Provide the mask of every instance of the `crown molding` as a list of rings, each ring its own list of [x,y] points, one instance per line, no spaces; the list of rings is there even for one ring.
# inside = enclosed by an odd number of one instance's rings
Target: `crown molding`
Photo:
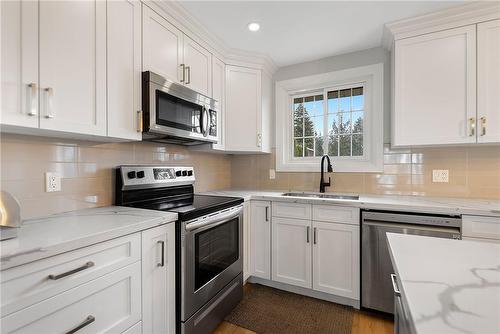
[[[170,22],[175,25],[191,38],[201,45],[227,64],[249,67],[259,68],[271,75],[275,73],[278,68],[272,59],[266,54],[253,52],[231,48],[199,22],[195,17],[184,8],[180,2],[174,1],[148,0],[142,2],[157,11]]]
[[[477,1],[449,8],[423,15],[396,21],[391,23],[385,24],[382,39],[382,46],[390,51],[392,49],[393,41],[396,40],[424,34],[432,32],[468,25],[500,18],[500,2],[494,1]]]

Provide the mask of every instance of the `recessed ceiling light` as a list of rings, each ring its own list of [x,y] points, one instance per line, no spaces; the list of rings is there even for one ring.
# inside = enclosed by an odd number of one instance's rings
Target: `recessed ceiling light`
[[[260,29],[260,25],[258,23],[254,22],[248,24],[248,29],[253,32],[255,32],[259,30]]]

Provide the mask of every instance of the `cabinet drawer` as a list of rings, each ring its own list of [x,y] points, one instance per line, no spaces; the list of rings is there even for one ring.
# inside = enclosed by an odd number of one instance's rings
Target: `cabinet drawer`
[[[462,218],[462,233],[464,237],[483,238],[500,240],[500,217],[475,216],[463,215]]]
[[[284,202],[272,202],[272,215],[276,217],[303,219],[310,220],[312,216],[311,213],[311,205],[309,204],[292,203]]]
[[[141,265],[139,261],[126,267],[86,283],[10,315],[2,318],[2,333],[65,333],[85,324],[77,333],[120,333],[126,330],[136,323],[141,320]]]
[[[6,270],[1,272],[1,304],[0,313],[2,317],[79,285],[140,260],[140,233],[101,243],[37,261],[24,265]],[[58,278],[57,275],[72,273],[66,276]],[[49,275],[56,275],[52,280]]]
[[[359,225],[360,213],[359,208],[350,207],[346,207],[331,205],[313,205],[313,220],[318,221],[330,222],[350,224]]]

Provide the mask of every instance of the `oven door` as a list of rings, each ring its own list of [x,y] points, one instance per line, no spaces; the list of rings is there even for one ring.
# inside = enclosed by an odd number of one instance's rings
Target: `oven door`
[[[192,221],[183,223],[181,241],[182,239],[181,254],[182,260],[181,271],[182,309],[181,314],[182,322],[186,320],[242,272],[242,207],[241,205],[213,215]]]

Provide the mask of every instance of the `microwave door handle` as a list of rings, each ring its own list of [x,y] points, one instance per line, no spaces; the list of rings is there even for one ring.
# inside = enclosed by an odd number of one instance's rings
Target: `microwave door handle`
[[[209,120],[208,118],[209,116],[208,111],[206,107],[203,107],[202,124],[202,133],[204,137],[207,137],[208,133]]]

